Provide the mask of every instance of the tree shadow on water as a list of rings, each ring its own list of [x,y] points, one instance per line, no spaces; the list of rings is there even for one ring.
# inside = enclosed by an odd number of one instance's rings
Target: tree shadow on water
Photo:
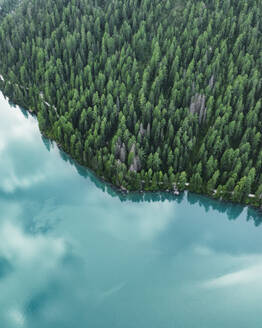
[[[207,213],[211,209],[227,215],[228,220],[235,220],[240,217],[245,208],[247,208],[246,215],[246,220],[248,221],[253,220],[256,227],[262,223],[262,214],[259,210],[249,207],[224,201],[220,201],[201,195],[196,194],[189,192],[180,193],[178,196],[168,192],[122,192],[109,183],[104,181],[91,170],[79,164],[62,150],[59,148],[60,155],[63,160],[70,163],[75,168],[79,175],[86,179],[89,179],[97,188],[113,197],[117,197],[122,202],[162,202],[166,201],[175,202],[179,204],[186,198],[190,205],[198,204],[201,207],[203,207]],[[49,152],[54,143],[47,138],[42,137],[43,143]]]
[[[196,194],[189,192],[187,195],[187,199],[190,204],[197,204],[201,207],[204,207],[205,211],[207,212],[211,209],[227,215],[228,220],[234,220],[238,219],[245,209],[247,209],[245,214],[246,216],[246,221],[253,220],[255,226],[259,226],[262,222],[262,213],[257,209],[234,203],[223,201],[213,199],[206,196]]]

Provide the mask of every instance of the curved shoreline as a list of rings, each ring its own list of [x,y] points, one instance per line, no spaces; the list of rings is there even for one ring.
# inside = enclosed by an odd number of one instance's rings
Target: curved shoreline
[[[38,123],[38,127],[40,132],[42,136],[51,141],[55,142],[58,148],[64,153],[68,156],[79,165],[84,168],[90,170],[100,181],[109,185],[116,191],[121,194],[124,195],[135,193],[140,193],[138,194],[147,193],[153,193],[164,192],[172,195],[177,196],[184,191],[207,197],[210,199],[224,202],[234,204],[238,204],[244,206],[248,206],[262,212],[262,205],[257,205],[249,201],[253,200],[257,200],[255,194],[249,194],[247,199],[247,203],[241,202],[235,202],[230,199],[228,199],[213,197],[216,193],[216,189],[212,195],[204,192],[202,193],[198,193],[188,188],[181,190],[180,191],[174,183],[174,189],[172,190],[165,189],[151,190],[139,189],[141,190],[127,190],[129,189],[119,187],[108,180],[103,176],[99,175],[94,169],[86,165],[80,161],[71,154],[65,150],[62,144],[58,142],[55,138],[44,131],[40,130],[38,118],[36,112],[32,109],[24,107],[18,104],[7,96],[6,96],[2,90],[0,90],[4,96],[10,102],[14,105],[28,112],[35,117]],[[5,82],[4,78],[0,73],[0,82]],[[46,103],[42,96],[42,102],[49,106],[53,105]],[[189,186],[189,182],[185,183],[186,188],[187,187]]]
[[[120,199],[121,201],[125,201],[130,200],[135,196],[145,196],[154,195],[156,196],[160,193],[164,193],[166,196],[169,195],[174,199],[177,199],[185,194],[194,195],[198,196],[199,198],[203,197],[209,199],[209,200],[218,204],[225,203],[227,208],[235,207],[240,206],[244,208],[248,208],[252,209],[257,212],[260,217],[262,222],[262,206],[255,206],[251,204],[246,204],[238,202],[235,202],[221,198],[220,199],[216,198],[204,193],[197,193],[188,189],[180,190],[177,195],[174,191],[168,190],[162,190],[160,189],[155,191],[145,190],[134,190],[130,191],[121,189],[109,181],[107,181],[104,177],[97,174],[93,169],[86,166],[82,164],[63,149],[62,145],[55,140],[47,136],[39,129],[39,130],[43,137],[51,142],[55,142],[56,145],[60,152],[61,152],[69,158],[71,164],[73,164],[82,176],[78,169],[79,168],[89,173],[95,177],[98,181],[106,186],[111,188],[115,193]],[[94,183],[94,181],[89,174],[85,176],[88,176]],[[36,116],[34,112],[30,114]],[[113,195],[110,193],[111,197]],[[151,200],[154,198],[152,196]],[[200,203],[202,201],[199,199]],[[96,184],[99,188],[98,184]]]

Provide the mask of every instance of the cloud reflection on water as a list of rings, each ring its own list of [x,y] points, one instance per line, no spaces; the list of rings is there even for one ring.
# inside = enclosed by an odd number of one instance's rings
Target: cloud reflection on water
[[[101,217],[105,217],[108,219],[101,222],[101,228],[109,233],[117,239],[136,242],[141,241],[148,242],[155,239],[161,232],[165,231],[170,223],[175,219],[176,213],[174,210],[174,204],[167,201],[159,203],[155,202],[145,204],[141,203],[134,207],[133,203],[126,203],[121,207],[122,216],[118,215],[116,206],[116,212],[113,211],[109,214],[106,209],[101,209]],[[158,215],[152,215],[152,213],[161,214],[162,217],[160,221]]]
[[[241,302],[245,302],[246,295],[236,294],[240,289],[252,299],[249,289],[259,287],[262,270],[261,246],[253,240],[260,240],[261,232],[251,223],[244,222],[246,217],[254,219],[256,225],[260,222],[253,212],[230,204],[227,205],[188,193],[178,198],[161,193],[120,195],[92,175],[89,171],[79,167],[51,143],[41,138],[35,119],[28,114],[26,118],[18,109],[0,107],[1,112],[0,133],[0,206],[0,285],[3,298],[0,302],[0,323],[7,328],[25,327],[29,328],[66,327],[80,321],[80,326],[106,327],[110,321],[113,328],[116,318],[122,326],[136,318],[136,327],[146,327],[150,321],[153,327],[163,327],[180,316],[183,327],[192,327],[192,319],[215,312],[218,320],[224,312],[224,296],[231,287],[241,287],[235,293]],[[252,301],[246,305],[251,310],[257,306]],[[151,318],[162,318],[161,325]],[[214,327],[214,321],[206,327]],[[217,314],[218,304],[221,310]]]
[[[15,226],[10,222],[6,222],[0,226],[0,255],[13,263],[22,267],[27,265],[28,263],[36,265],[37,264],[45,265],[48,269],[52,267],[57,263],[57,258],[61,258],[65,253],[65,242],[61,239],[55,239],[42,235],[38,235],[32,236],[28,234],[25,234],[19,226]],[[47,261],[42,261],[43,257],[49,260]]]
[[[21,160],[19,154],[24,152],[26,156],[31,157],[33,153],[29,153],[23,146],[26,144],[28,148],[32,147],[35,148],[37,139],[39,141],[39,133],[36,128],[36,119],[29,115],[26,120],[21,111],[17,108],[11,108],[4,98],[2,94],[0,94],[1,111],[0,134],[0,164],[1,176],[0,189],[7,193],[13,193],[18,188],[22,189],[27,188],[44,179],[44,175],[38,171],[38,168],[33,168],[29,166],[29,169],[25,168],[24,172],[19,172],[19,168],[14,160],[16,157],[18,163]],[[15,149],[13,153],[10,153],[11,148]]]
[[[258,286],[262,287],[261,277],[262,277],[262,255],[249,254],[248,256],[236,256],[231,259],[231,261],[234,265],[235,268],[227,271],[229,271],[217,277],[209,279],[202,284],[203,287],[207,289],[226,288],[238,286],[238,288],[245,287],[245,285],[249,285],[253,288],[255,285],[257,289]],[[224,258],[224,263],[228,262],[228,256],[224,254],[225,260]]]
[[[5,327],[22,327],[26,326],[27,318],[24,306],[29,298],[33,295],[36,289],[45,289],[56,275],[58,269],[67,253],[67,243],[61,238],[57,238],[40,234],[36,235],[31,235],[25,232],[16,220],[1,221],[0,228],[0,256],[2,260],[0,264],[7,263],[11,270],[7,271],[0,279],[1,294],[6,296],[0,302],[0,320]]]

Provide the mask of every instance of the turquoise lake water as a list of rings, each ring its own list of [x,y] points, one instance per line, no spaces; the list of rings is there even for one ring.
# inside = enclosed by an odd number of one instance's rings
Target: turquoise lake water
[[[0,328],[7,328],[174,328],[257,328],[262,326],[262,320],[260,316],[262,300],[262,227],[259,214],[254,210],[239,206],[217,202],[201,196],[185,193],[178,197],[162,193],[154,194],[121,196],[96,178],[88,171],[76,165],[51,142],[41,137],[36,119],[10,104],[0,93]]]

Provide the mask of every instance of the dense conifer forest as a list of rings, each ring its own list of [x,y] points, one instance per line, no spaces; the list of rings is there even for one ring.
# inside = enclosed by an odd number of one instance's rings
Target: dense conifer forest
[[[9,13],[16,8],[16,6],[19,4],[19,0],[0,0],[0,19],[2,19]]]
[[[50,0],[19,0],[1,0],[6,9],[0,11],[0,89],[14,102],[36,113],[41,131],[49,137],[57,141],[61,147],[80,163],[94,170],[99,176],[123,189],[152,191],[161,190],[187,189],[214,197],[258,206],[262,204],[262,27],[262,0]]]

